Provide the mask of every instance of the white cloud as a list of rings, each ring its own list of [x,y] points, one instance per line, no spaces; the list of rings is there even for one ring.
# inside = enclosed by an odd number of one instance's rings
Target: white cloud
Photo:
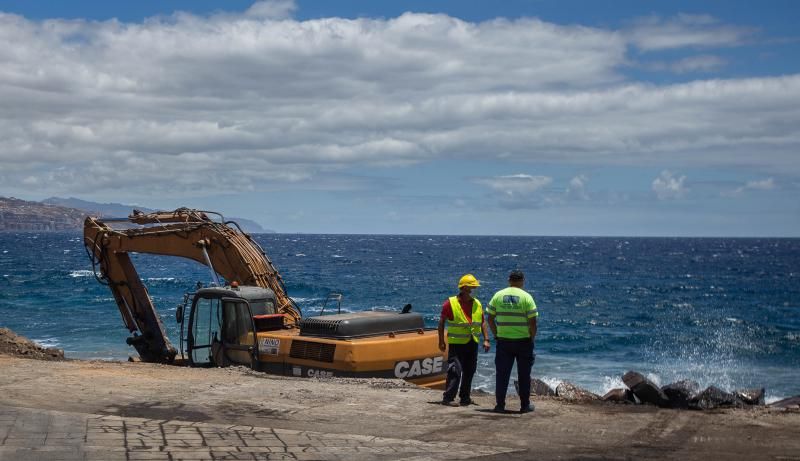
[[[775,184],[774,179],[772,177],[762,180],[758,180],[748,181],[745,186],[746,189],[757,190],[771,190],[775,188]]]
[[[550,185],[553,180],[551,177],[543,176],[533,176],[526,174],[515,174],[511,175],[475,179],[477,183],[481,184],[510,197],[517,196],[528,196]]]
[[[743,185],[731,191],[722,193],[723,196],[735,197],[741,195],[747,191],[753,190],[758,191],[764,191],[776,189],[776,184],[773,177],[768,177],[770,178],[759,180],[754,180],[748,181]]]
[[[569,182],[568,186],[565,192],[566,197],[570,199],[579,200],[588,200],[589,198],[587,193],[585,189],[589,179],[586,175],[581,174],[572,178]]]
[[[249,17],[261,18],[284,19],[290,17],[292,13],[296,10],[296,3],[292,0],[268,0],[264,1],[257,1],[246,10],[245,15]]]
[[[652,72],[660,72],[667,71],[676,74],[701,73],[710,73],[722,69],[727,65],[727,61],[719,56],[711,55],[700,55],[683,58],[673,61],[652,61],[640,64],[641,67]]]
[[[444,15],[409,14],[387,19],[324,19],[301,21],[290,19],[294,2],[257,3],[245,14],[202,17],[185,14],[133,23],[62,20],[35,21],[0,13],[0,86],[0,106],[9,108],[0,124],[0,167],[7,190],[55,194],[125,190],[148,194],[250,190],[290,182],[316,181],[321,175],[361,166],[393,167],[439,159],[541,162],[577,165],[649,165],[657,161],[691,167],[745,166],[800,175],[796,154],[800,143],[800,75],[728,80],[715,79],[668,85],[627,82],[621,73],[627,64],[628,34],[623,31],[552,24],[533,19],[468,22]],[[674,43],[636,38],[646,50],[716,43],[704,37],[731,29],[708,18],[654,21],[656,28],[676,24],[698,34]],[[543,185],[532,177],[518,180],[512,194],[530,193]],[[745,34],[735,27],[716,44],[738,43]],[[757,160],[751,152],[764,152]]]
[[[675,177],[670,171],[662,171],[659,177],[655,178],[652,183],[652,188],[659,200],[681,199],[688,191],[684,184],[686,176]]]
[[[709,55],[702,55],[700,56],[693,56],[679,60],[670,66],[671,71],[679,74],[695,72],[711,72],[722,68],[728,63],[723,59],[717,56]]]
[[[723,24],[712,16],[704,15],[680,14],[674,17],[666,18],[651,16],[637,20],[633,26],[626,31],[626,36],[639,50],[650,51],[690,47],[706,47],[733,46],[741,43],[755,31],[751,28],[742,27]]]

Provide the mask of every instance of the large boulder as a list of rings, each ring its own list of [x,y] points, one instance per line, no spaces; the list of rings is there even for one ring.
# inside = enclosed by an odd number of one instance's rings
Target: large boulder
[[[606,393],[602,398],[602,400],[610,402],[621,403],[629,404],[636,403],[636,399],[633,393],[630,389],[616,388]]]
[[[622,378],[625,384],[641,402],[653,404],[662,407],[670,407],[670,401],[664,392],[652,382],[639,373],[634,371],[628,371]]]
[[[796,395],[798,396],[791,397],[772,403],[768,406],[775,408],[790,409],[800,409],[800,395]]]
[[[661,389],[668,399],[672,408],[687,409],[689,408],[689,401],[699,392],[700,388],[699,384],[697,382],[689,380],[682,380],[680,381],[663,386]]]
[[[761,406],[765,405],[765,388],[761,388],[749,389],[743,389],[734,391],[734,395],[743,403],[747,405],[757,406]]]
[[[708,410],[718,408],[740,407],[744,405],[735,394],[723,390],[714,386],[710,386],[689,400],[689,408],[703,410]]]
[[[531,378],[531,384],[530,395],[539,396],[556,396],[556,392],[549,385],[543,381],[539,379]],[[513,380],[513,381],[516,392],[519,394],[519,384],[517,379]]]
[[[561,398],[568,401],[584,403],[602,399],[598,395],[594,394],[571,383],[564,381],[557,386],[556,391],[556,395]]]
[[[532,379],[531,386],[531,394],[539,396],[556,396],[556,391],[550,387],[547,383],[539,379]]]

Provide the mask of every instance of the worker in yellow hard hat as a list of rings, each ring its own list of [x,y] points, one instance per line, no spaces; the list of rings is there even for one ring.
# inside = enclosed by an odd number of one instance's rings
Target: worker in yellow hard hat
[[[484,351],[488,352],[490,344],[482,308],[480,301],[472,296],[472,290],[480,286],[479,281],[471,274],[465,274],[458,282],[459,293],[455,296],[450,297],[443,303],[441,315],[438,326],[439,348],[443,351],[447,349],[449,344],[446,387],[441,404],[455,406],[454,398],[458,395],[462,406],[470,405],[472,401],[470,397],[471,385],[477,366],[478,345],[482,334]],[[445,325],[448,329],[445,343]]]

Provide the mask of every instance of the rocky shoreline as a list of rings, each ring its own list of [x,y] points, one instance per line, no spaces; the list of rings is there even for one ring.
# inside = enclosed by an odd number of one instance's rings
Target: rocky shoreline
[[[713,385],[702,390],[697,382],[690,380],[683,380],[660,387],[637,371],[629,371],[621,377],[626,387],[613,389],[601,396],[568,382],[562,382],[554,389],[542,380],[533,379],[531,389],[531,395],[542,397],[558,397],[566,401],[583,403],[600,402],[609,402],[619,404],[642,405],[652,405],[662,408],[685,410],[712,410],[720,408],[736,408],[767,407],[779,409],[800,409],[800,395],[783,399],[767,405],[765,401],[765,388],[741,389],[730,392]]]
[[[11,330],[6,328],[0,328],[0,353],[23,358],[28,358],[40,360],[65,360],[64,351],[60,349],[43,347],[28,339],[15,333]]]

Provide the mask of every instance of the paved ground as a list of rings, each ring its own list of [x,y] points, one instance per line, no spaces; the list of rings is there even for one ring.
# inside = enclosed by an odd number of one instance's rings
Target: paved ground
[[[471,445],[460,443],[432,443],[415,440],[388,438],[351,434],[288,430],[276,428],[184,422],[60,412],[19,408],[2,408],[0,412],[0,460],[93,460],[104,461],[127,460],[363,460],[379,459],[428,460],[461,459],[510,452],[514,449]]]
[[[520,460],[577,459],[586,460],[669,459],[679,460],[740,459],[800,460],[800,412],[765,409],[704,412],[661,410],[653,407],[603,404],[575,405],[552,399],[538,400],[535,414],[492,414],[493,396],[474,395],[479,405],[455,408],[438,405],[441,393],[385,380],[318,380],[275,377],[241,369],[193,369],[138,363],[92,362],[43,362],[0,355],[0,461],[10,460],[267,459],[332,460],[443,460],[447,459]],[[508,406],[512,409],[517,402],[511,397]]]

